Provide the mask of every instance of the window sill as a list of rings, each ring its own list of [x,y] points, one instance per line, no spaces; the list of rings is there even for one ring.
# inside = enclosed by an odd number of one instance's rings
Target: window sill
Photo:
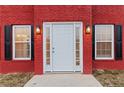
[[[96,58],[93,60],[116,60],[113,58]]]
[[[31,60],[31,58],[13,58],[13,60],[16,60],[14,61],[19,60]]]

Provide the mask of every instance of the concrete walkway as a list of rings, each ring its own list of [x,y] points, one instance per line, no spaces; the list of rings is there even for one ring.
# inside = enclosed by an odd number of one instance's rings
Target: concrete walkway
[[[35,75],[32,79],[27,82],[24,87],[101,87],[102,85],[95,79],[93,75],[85,75],[77,73],[73,73],[71,74],[49,74],[39,75]]]

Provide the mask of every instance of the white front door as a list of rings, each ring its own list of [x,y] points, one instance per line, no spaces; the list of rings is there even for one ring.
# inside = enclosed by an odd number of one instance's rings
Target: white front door
[[[49,71],[81,71],[82,69],[82,51],[82,23],[80,22],[45,22],[43,25],[43,40],[44,38],[43,48],[44,52],[43,50],[44,66],[44,72]]]
[[[53,57],[53,71],[73,71],[74,69],[73,70],[74,62],[74,38],[73,40],[74,36],[74,31],[73,27],[74,28],[73,24],[56,24],[52,26],[52,44],[53,50],[52,48],[53,54],[52,53]]]

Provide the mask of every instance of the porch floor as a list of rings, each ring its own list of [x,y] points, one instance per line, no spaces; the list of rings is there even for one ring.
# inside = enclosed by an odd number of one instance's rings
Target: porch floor
[[[59,74],[53,73],[46,73],[48,74],[40,75],[35,75],[32,79],[27,82],[24,87],[102,87],[102,85],[95,79],[93,75],[85,75],[78,73],[69,73],[71,74],[67,73],[68,74],[63,73]]]

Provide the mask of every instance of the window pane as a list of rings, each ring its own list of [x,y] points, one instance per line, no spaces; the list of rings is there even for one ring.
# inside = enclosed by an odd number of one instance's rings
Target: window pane
[[[97,53],[97,57],[112,57],[111,52],[112,51],[111,46],[112,45],[111,42],[97,42],[97,48],[96,46],[97,50],[96,53],[97,51],[96,55]]]
[[[95,27],[96,35],[96,41],[111,41],[112,39],[112,33],[113,29],[111,25],[98,25]]]
[[[26,27],[23,27],[19,26],[18,28],[18,26],[14,28],[15,32],[14,30],[15,34],[15,41],[29,41],[30,39],[30,28],[25,26]]]
[[[50,26],[46,27],[46,64],[49,65],[50,65],[50,27],[48,27]]]
[[[30,44],[28,43],[16,43],[15,46],[15,57],[18,58],[29,58],[30,56]]]
[[[79,32],[80,28],[78,27],[76,27],[76,42],[80,42],[80,37],[79,34],[80,36]]]
[[[46,45],[46,50],[50,51],[50,43],[47,42]]]
[[[76,50],[80,50],[80,43],[76,43]]]
[[[80,60],[76,60],[76,65],[80,65]]]
[[[76,55],[76,64],[77,66],[80,65],[80,25],[77,24],[75,28],[75,33],[76,45],[75,43],[76,47],[76,51],[75,49]]]

